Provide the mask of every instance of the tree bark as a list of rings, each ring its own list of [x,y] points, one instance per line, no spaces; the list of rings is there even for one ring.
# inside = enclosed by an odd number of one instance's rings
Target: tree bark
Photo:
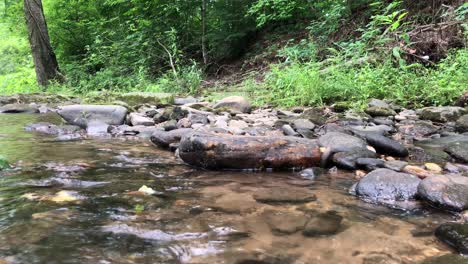
[[[314,140],[292,137],[233,136],[229,135],[200,133],[186,134],[180,142],[179,151],[179,157],[185,162],[191,165],[208,169],[235,169],[239,170],[246,169],[266,169],[271,168],[275,169],[304,168],[316,166],[320,166],[321,154],[318,144]]]
[[[35,67],[37,81],[40,86],[47,86],[52,80],[63,81],[63,77],[60,72],[58,63],[50,42],[47,25],[43,11],[42,0],[24,0],[24,10],[29,36],[29,40]]]
[[[208,0],[202,0],[201,13],[202,31],[202,41],[201,39],[203,61],[206,66],[208,62],[208,58],[206,46],[206,17],[207,5],[206,1]]]

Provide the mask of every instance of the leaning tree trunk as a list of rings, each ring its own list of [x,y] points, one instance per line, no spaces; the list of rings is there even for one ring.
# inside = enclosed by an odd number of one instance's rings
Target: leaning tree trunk
[[[36,72],[37,81],[39,85],[44,86],[48,85],[51,80],[63,81],[59,68],[55,53],[54,53],[50,43],[47,25],[43,11],[42,0],[24,0],[24,10],[29,36],[29,40]]]

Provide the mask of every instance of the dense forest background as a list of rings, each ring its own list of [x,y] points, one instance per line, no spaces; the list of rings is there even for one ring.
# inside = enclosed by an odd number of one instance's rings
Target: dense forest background
[[[37,85],[25,21],[22,1],[1,0],[0,8],[0,94],[43,91],[82,94],[87,94],[99,91],[121,92],[132,91],[173,92],[199,95],[219,91],[244,94],[254,99],[257,104],[267,103],[287,106],[300,105],[316,105],[346,101],[358,105],[368,98],[388,98],[404,105],[430,105],[449,104],[468,88],[467,20],[468,4],[460,0],[395,1],[375,0],[163,0],[42,0],[51,40],[64,78],[45,87]]]

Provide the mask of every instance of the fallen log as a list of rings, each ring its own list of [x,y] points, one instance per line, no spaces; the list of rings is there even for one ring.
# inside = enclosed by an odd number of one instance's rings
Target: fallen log
[[[320,165],[321,155],[319,147],[315,140],[301,138],[289,137],[233,136],[229,135],[202,133],[193,133],[182,138],[179,149],[179,156],[185,162],[191,165],[208,169],[275,169],[302,168]]]

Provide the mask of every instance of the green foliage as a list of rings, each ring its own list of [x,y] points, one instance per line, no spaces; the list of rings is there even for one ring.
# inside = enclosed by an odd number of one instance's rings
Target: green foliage
[[[295,17],[304,17],[307,11],[307,7],[310,6],[307,0],[257,0],[250,8],[248,11],[249,15],[256,18],[257,26],[260,27],[264,26],[269,23],[289,20]]]
[[[357,106],[366,102],[368,98],[388,98],[405,106],[442,105],[450,104],[465,91],[468,83],[468,51],[463,49],[452,54],[435,68],[431,69],[418,64],[402,67],[393,65],[391,61],[375,64],[367,63],[357,66],[349,66],[343,63],[336,63],[327,67],[323,67],[323,63],[315,62],[300,63],[295,62],[288,66],[280,65],[275,65],[266,77],[265,83],[252,89],[256,91],[255,96],[262,98],[263,102],[272,102],[279,105],[291,106],[298,105],[316,105],[329,104],[340,101],[351,101]]]

